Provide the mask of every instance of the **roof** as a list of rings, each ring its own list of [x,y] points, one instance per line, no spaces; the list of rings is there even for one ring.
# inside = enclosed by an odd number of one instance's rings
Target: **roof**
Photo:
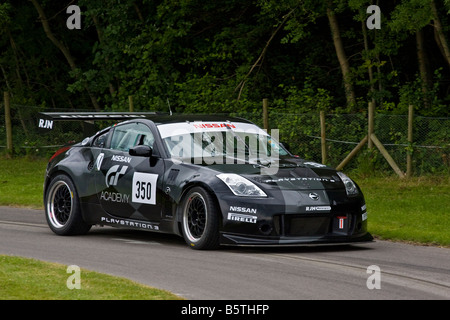
[[[251,123],[249,121],[242,118],[225,115],[216,115],[194,114],[175,114],[173,115],[155,115],[148,118],[158,125],[161,124],[166,124],[182,122],[209,122],[207,121],[216,122],[218,121],[223,122],[230,121]]]

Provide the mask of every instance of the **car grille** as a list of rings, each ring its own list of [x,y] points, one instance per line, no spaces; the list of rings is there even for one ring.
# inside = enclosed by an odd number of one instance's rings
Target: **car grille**
[[[339,214],[326,215],[320,216],[314,215],[292,215],[284,214],[274,217],[275,232],[281,236],[292,237],[309,237],[329,235],[334,234],[338,235],[339,234],[344,235],[351,234],[353,230],[353,214],[337,213]],[[339,220],[345,217],[345,224],[339,225]]]

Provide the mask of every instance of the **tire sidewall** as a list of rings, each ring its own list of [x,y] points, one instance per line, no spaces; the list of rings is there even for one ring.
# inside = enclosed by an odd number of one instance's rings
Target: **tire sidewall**
[[[55,233],[59,235],[69,235],[82,234],[87,232],[91,228],[84,221],[82,218],[79,201],[78,194],[75,186],[71,179],[65,174],[61,174],[54,177],[51,181],[46,191],[45,200],[44,202],[46,219],[49,226],[51,230]],[[71,212],[68,219],[61,227],[55,226],[55,224],[51,221],[49,209],[49,201],[50,193],[55,185],[60,182],[64,182],[69,189],[72,199],[71,206],[72,204]]]
[[[187,192],[182,205],[181,219],[183,236],[187,244],[194,249],[217,249],[219,245],[219,214],[213,198],[203,187],[194,187]],[[194,240],[187,233],[186,227],[187,211],[187,207],[189,204],[189,198],[194,194],[199,194],[203,200],[206,210],[206,220],[204,232],[199,238]]]

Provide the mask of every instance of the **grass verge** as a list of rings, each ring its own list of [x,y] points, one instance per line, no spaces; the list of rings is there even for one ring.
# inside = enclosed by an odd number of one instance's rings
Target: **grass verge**
[[[7,206],[17,206],[34,208],[36,209],[43,208],[43,185],[46,166],[49,161],[42,159],[21,158],[7,159],[0,157],[0,205]]]
[[[450,176],[431,176],[415,177],[408,179],[400,179],[396,177],[368,178],[357,181],[364,193],[367,205],[369,230],[372,234],[382,239],[397,240],[444,246],[450,246]]]
[[[0,255],[0,300],[180,300],[181,298],[169,292],[142,285],[126,279],[107,275],[87,270],[81,269],[79,274],[80,282],[80,289],[68,289],[67,282],[74,285],[73,276],[76,274],[72,272],[67,273],[67,266],[54,263],[43,262],[38,260],[11,256]]]

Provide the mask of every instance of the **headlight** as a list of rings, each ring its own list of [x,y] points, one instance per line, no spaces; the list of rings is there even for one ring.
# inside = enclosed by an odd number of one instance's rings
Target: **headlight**
[[[351,180],[348,176],[341,172],[337,172],[338,175],[341,179],[344,184],[346,191],[347,195],[352,196],[352,195],[356,195],[359,193],[355,183]]]
[[[268,197],[260,188],[250,181],[243,177],[237,174],[220,174],[216,176],[223,181],[230,189],[236,196],[243,196],[264,197]]]

